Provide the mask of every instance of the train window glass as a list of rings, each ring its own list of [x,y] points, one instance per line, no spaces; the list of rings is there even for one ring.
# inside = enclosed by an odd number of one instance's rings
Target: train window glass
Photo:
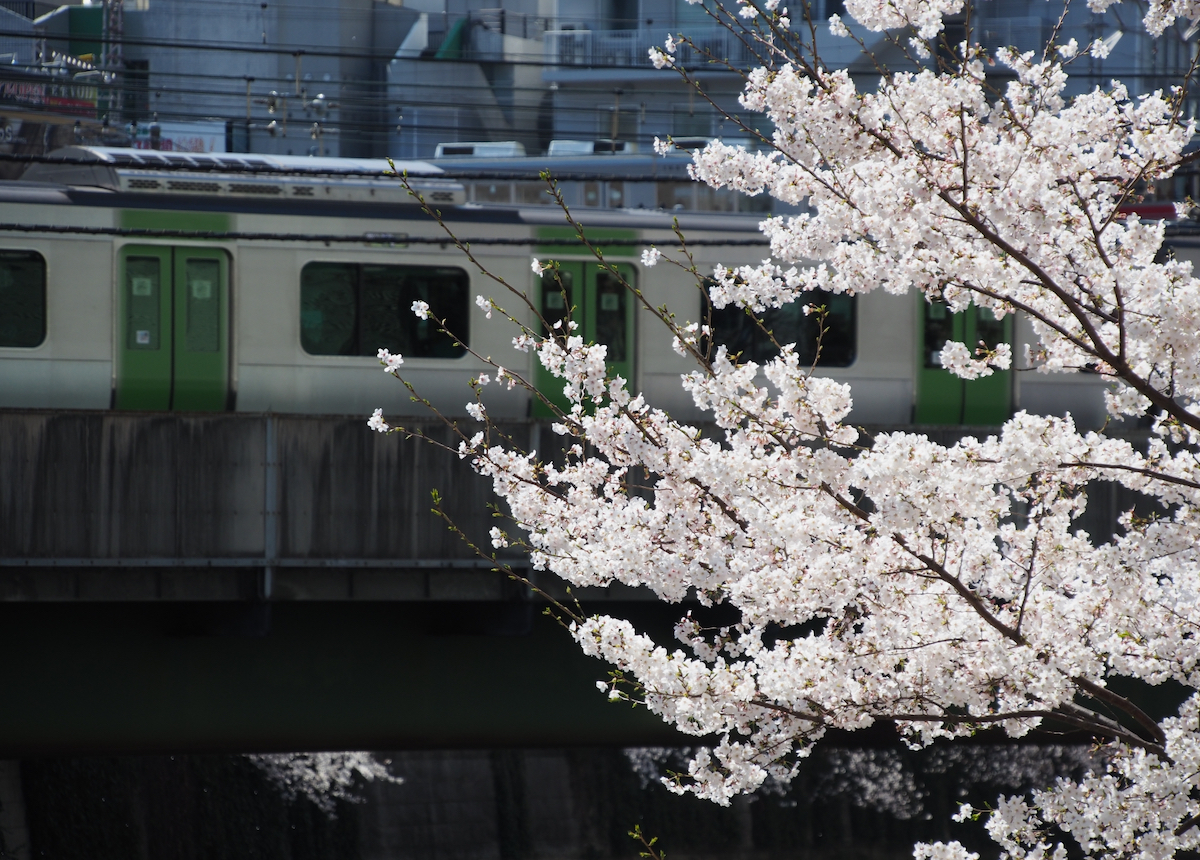
[[[36,252],[0,252],[0,346],[11,347],[36,347],[44,341],[46,330],[46,272],[44,259]]]
[[[519,183],[515,185],[517,203],[528,205],[548,205],[555,202],[545,182],[536,183]]]
[[[976,319],[976,340],[981,341],[990,349],[995,349],[1002,343],[1006,342],[1004,321],[1000,319],[988,308],[979,308]]]
[[[608,208],[621,208],[625,205],[624,202],[625,195],[624,182],[618,181],[607,183],[608,196],[607,203]]]
[[[736,198],[742,195],[728,189],[715,189],[707,185],[697,183],[695,188],[696,208],[700,211],[708,211],[731,212],[736,211],[737,203]]]
[[[739,193],[736,197],[738,211],[743,212],[763,214],[769,214],[772,210],[772,198],[768,193],[763,193],[753,196],[744,195]]]
[[[583,202],[585,206],[593,207],[600,206],[603,202],[601,198],[601,183],[592,181],[583,183],[583,191],[584,197]]]
[[[549,336],[556,323],[560,323],[558,331],[566,335],[567,324],[571,316],[571,309],[574,305],[573,288],[574,290],[573,273],[570,269],[560,268],[555,270],[553,281],[544,284],[542,308],[542,315],[545,322],[543,336]]]
[[[374,354],[381,346],[410,357],[450,358],[462,355],[466,350],[439,330],[439,324],[434,318],[443,319],[449,329],[465,337],[467,327],[468,281],[465,272],[459,269],[406,266],[363,266],[361,295],[362,343],[368,354]],[[430,308],[430,318],[420,319],[410,310],[415,301],[425,301]]]
[[[510,183],[484,182],[475,184],[474,197],[475,202],[482,203],[512,203],[512,187]]]
[[[941,352],[946,342],[952,339],[953,325],[953,318],[947,305],[941,301],[925,302],[924,325],[924,343],[925,347],[924,364],[926,368],[941,368]]]
[[[186,292],[186,349],[190,352],[218,352],[220,348],[220,262],[215,259],[187,259],[185,266]]]
[[[695,183],[686,182],[659,182],[656,189],[657,208],[668,210],[690,210],[694,209],[693,199],[695,187]]]
[[[623,362],[627,359],[626,330],[626,305],[628,293],[622,280],[612,272],[601,270],[596,273],[596,309],[595,338],[597,343],[607,344],[608,349],[607,362]]]
[[[309,263],[301,273],[301,342],[307,353],[318,355],[353,355],[374,356],[381,347],[411,358],[453,358],[465,354],[465,345],[440,331],[440,324],[433,318],[441,319],[464,343],[468,328],[469,278],[463,269],[444,267],[392,266],[328,263]],[[422,321],[410,310],[415,301],[425,301],[430,307],[430,317]]]
[[[357,354],[355,335],[357,276],[358,266],[335,263],[310,263],[303,268],[301,276],[301,342],[306,352],[317,355],[348,355]]]
[[[856,301],[853,297],[819,291],[776,309],[770,309],[759,315],[763,328],[743,308],[733,305],[711,312],[715,343],[726,346],[731,355],[738,354],[741,361],[753,361],[760,364],[775,357],[779,353],[767,331],[779,345],[794,343],[801,363],[827,367],[844,367],[852,364],[856,356]],[[826,308],[823,333],[821,326],[821,315],[816,313],[804,314],[805,305]]]
[[[126,280],[127,348],[133,350],[159,350],[161,341],[160,323],[161,319],[161,260],[157,257],[131,257],[126,258]]]

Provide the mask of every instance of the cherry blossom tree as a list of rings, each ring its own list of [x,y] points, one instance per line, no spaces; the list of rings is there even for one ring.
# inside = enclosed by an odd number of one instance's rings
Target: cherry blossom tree
[[[553,424],[567,445],[565,462],[527,452],[487,426],[465,434],[460,449],[506,503],[513,525],[492,530],[494,548],[525,547],[536,571],[550,571],[575,586],[637,585],[668,601],[724,606],[737,620],[712,630],[682,610],[674,643],[658,641],[625,619],[560,608],[578,646],[615,667],[607,695],[639,702],[687,734],[720,739],[696,754],[674,787],[720,803],[794,771],[825,733],[889,722],[915,747],[995,729],[1019,739],[1034,730],[1080,731],[1103,745],[1091,773],[959,815],[985,818],[989,834],[1011,858],[1066,858],[1068,849],[1095,857],[1163,858],[1200,848],[1200,290],[1190,265],[1160,255],[1165,226],[1122,214],[1121,207],[1183,164],[1194,123],[1182,118],[1184,88],[1133,97],[1119,82],[1068,96],[1069,65],[1087,52],[1103,57],[1109,42],[1081,46],[1059,31],[1041,53],[983,49],[970,38],[952,45],[942,29],[964,0],[846,0],[847,20],[828,21],[832,37],[863,42],[863,33],[886,33],[906,65],[863,82],[820,61],[817,23],[791,19],[778,0],[742,0],[736,15],[716,10],[717,21],[749,41],[762,65],[746,75],[742,107],[769,117],[774,130],[757,149],[713,143],[693,155],[697,181],[808,206],[806,213],[763,221],[772,256],[764,264],[712,272],[710,301],[759,314],[822,290],[837,294],[918,292],[959,312],[972,305],[1028,320],[1037,341],[1021,359],[1040,373],[1097,372],[1112,382],[1106,403],[1114,420],[1145,417],[1153,432],[1137,444],[1115,432],[1083,432],[1068,418],[1017,413],[993,435],[941,446],[917,431],[865,435],[849,423],[851,387],[820,375],[784,343],[777,358],[758,365],[709,345],[705,320],[685,321],[645,305],[696,367],[681,383],[718,430],[705,433],[664,413],[605,370],[605,346],[586,343],[568,324],[547,334],[523,288],[498,280],[497,296],[479,300],[485,311],[522,327],[514,343],[561,380],[570,405]],[[1087,534],[1076,527],[1091,488],[1114,483],[1147,497],[1157,513],[1122,516],[1115,534]],[[949,342],[940,354],[944,366],[968,380],[1011,365],[1011,350]],[[488,426],[482,385],[533,386],[531,376],[489,359],[469,411]],[[1150,0],[1144,26],[1154,34],[1200,13],[1193,0]],[[650,52],[655,65],[696,80],[680,60],[686,33]],[[689,265],[686,247],[646,251],[643,265]],[[965,860],[961,844],[918,845],[915,857]],[[1146,703],[1156,695],[1177,704],[1165,716]],[[401,358],[383,352],[385,371],[402,376]],[[542,278],[558,277],[555,263],[533,261]],[[394,430],[379,412],[371,426]]]

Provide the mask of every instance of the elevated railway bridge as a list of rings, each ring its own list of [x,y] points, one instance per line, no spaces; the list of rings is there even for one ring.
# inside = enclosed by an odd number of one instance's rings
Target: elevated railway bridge
[[[0,410],[0,702],[0,758],[69,753],[671,744],[680,737],[644,710],[611,703],[595,687],[608,667],[582,654],[527,590],[481,560],[431,511],[430,489],[439,489],[447,512],[467,534],[484,543],[492,523],[490,486],[456,455],[419,441],[370,433],[361,418],[299,415]],[[621,585],[580,595],[587,609],[607,608],[668,632],[679,611]],[[1129,502],[1115,492],[1093,496],[1084,527],[1110,522]],[[501,428],[543,450],[553,441],[547,424],[528,420]],[[929,430],[951,440],[971,428]],[[432,419],[424,426],[429,435],[450,434]],[[548,579],[538,585],[564,594],[561,583]]]

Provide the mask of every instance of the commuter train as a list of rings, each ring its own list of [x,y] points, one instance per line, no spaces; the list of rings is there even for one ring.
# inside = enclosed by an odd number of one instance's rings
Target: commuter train
[[[366,415],[377,406],[390,415],[421,412],[401,385],[381,372],[375,353],[381,346],[405,355],[405,378],[447,415],[465,414],[469,379],[483,370],[486,355],[533,381],[554,400],[561,383],[547,377],[532,356],[512,349],[516,328],[505,320],[485,320],[475,296],[491,296],[521,320],[531,317],[519,301],[471,263],[436,222],[420,210],[382,161],[172,153],[73,146],[28,169],[21,180],[0,183],[0,408],[280,412]],[[640,252],[651,243],[670,255],[677,221],[699,269],[758,262],[768,254],[757,228],[764,202],[740,203],[686,184],[682,160],[658,160],[657,175],[634,157],[608,156],[547,165],[546,159],[399,163],[486,270],[527,294],[552,323],[571,307],[585,337],[608,344],[610,365],[653,403],[688,418],[699,418],[678,379],[694,366],[672,350],[671,338],[607,267],[613,265],[652,307],[667,306],[681,319],[699,320],[706,301],[693,276],[669,263],[643,267]],[[954,315],[917,297],[880,294],[829,298],[817,371],[853,384],[856,424],[998,424],[1016,409],[1072,415],[1085,427],[1103,421],[1102,380],[1089,374],[1047,375],[1009,371],[967,384],[937,366],[936,355],[944,339],[1020,343],[1029,340],[1028,324],[976,311]],[[748,358],[768,358],[772,344],[734,308],[714,314],[714,337]],[[774,337],[815,358],[816,320],[793,306],[768,315]],[[605,267],[579,242],[535,172],[545,166],[569,179],[560,187],[574,214],[602,249]],[[497,417],[539,416],[546,410],[520,388],[486,391],[489,410]],[[534,258],[560,260],[561,285],[531,271]],[[452,328],[457,340],[409,310],[419,299]]]

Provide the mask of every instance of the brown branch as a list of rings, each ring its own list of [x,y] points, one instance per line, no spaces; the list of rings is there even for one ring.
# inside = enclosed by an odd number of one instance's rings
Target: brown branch
[[[1111,705],[1134,719],[1161,746],[1165,747],[1167,739],[1160,725],[1129,699],[1119,695],[1106,688],[1084,678],[1076,676],[1071,679],[1080,689],[1093,698]]]
[[[1200,490],[1200,482],[1195,481],[1145,468],[1118,464],[1079,462],[1061,462],[1059,467],[1072,468],[1080,467],[1085,468],[1108,469],[1140,474],[1153,479],[1194,489]]]
[[[920,561],[939,579],[948,584],[970,605],[983,620],[1007,638],[1019,645],[1028,645],[1027,640],[1015,629],[1005,624],[986,608],[982,600],[965,584],[934,559],[912,548],[904,537],[898,533],[894,533],[890,536],[901,548]],[[821,488],[844,509],[864,522],[870,522],[870,516],[861,508],[840,495],[827,482],[822,482]]]

